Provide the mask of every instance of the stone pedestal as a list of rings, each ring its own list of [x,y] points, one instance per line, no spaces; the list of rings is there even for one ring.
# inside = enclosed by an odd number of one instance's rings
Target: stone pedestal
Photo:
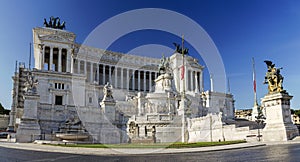
[[[155,80],[155,93],[165,93],[167,91],[173,91],[172,82],[173,77],[172,77],[170,73],[164,73],[166,74],[162,74],[156,79]]]
[[[291,139],[299,135],[299,133],[297,128],[292,122],[291,118],[290,105],[290,100],[293,98],[287,93],[283,92],[279,92],[277,93],[268,94],[263,98],[262,99],[262,105],[266,110],[266,125],[264,129],[263,130],[263,140],[266,141],[286,141]]]
[[[100,103],[103,115],[105,115],[106,118],[112,122],[115,122],[116,106],[115,108],[116,102],[114,100],[106,101],[105,100]]]
[[[25,95],[24,98],[24,111],[23,115],[21,119],[21,122],[17,130],[16,138],[16,142],[32,142],[35,140],[40,139],[41,133],[40,125],[39,125],[37,117],[37,109],[39,98],[39,96],[37,95]]]

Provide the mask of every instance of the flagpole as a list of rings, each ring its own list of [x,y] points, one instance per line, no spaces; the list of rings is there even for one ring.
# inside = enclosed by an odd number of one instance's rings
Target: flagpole
[[[182,60],[183,60],[181,69],[182,74],[181,78],[183,82],[183,89],[181,101],[180,106],[181,106],[182,116],[182,142],[187,142],[187,134],[186,129],[185,112],[185,66],[184,49],[184,35],[182,35],[182,46],[181,50],[182,56]]]
[[[258,105],[257,100],[256,85],[256,77],[255,64],[254,57],[252,57],[253,72],[253,83],[254,97],[254,106],[257,107]]]
[[[181,49],[183,63],[182,64],[183,68],[182,66],[183,71],[182,69],[183,77],[182,76],[183,80],[182,78],[183,81],[183,97],[185,97],[185,63],[184,48],[184,35],[182,35],[182,51]]]

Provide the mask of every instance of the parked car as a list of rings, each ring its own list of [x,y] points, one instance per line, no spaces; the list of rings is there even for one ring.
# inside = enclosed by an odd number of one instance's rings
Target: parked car
[[[0,132],[0,138],[7,138],[7,137],[9,133],[10,132]]]

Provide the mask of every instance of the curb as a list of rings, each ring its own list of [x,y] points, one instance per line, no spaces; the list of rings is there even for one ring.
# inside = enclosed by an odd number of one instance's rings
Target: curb
[[[92,155],[103,156],[103,155],[107,156],[120,155],[136,155],[159,154],[169,154],[182,153],[205,152],[209,152],[220,151],[233,150],[247,148],[266,146],[266,144],[255,144],[247,143],[237,144],[218,146],[205,147],[191,148],[169,149],[122,149],[100,148],[87,148],[69,147],[65,148],[65,147],[54,146],[42,145],[35,144],[29,143],[31,144],[9,143],[4,143],[0,142],[0,147],[10,148],[15,149],[30,150],[37,151],[50,152],[67,153],[71,154]]]

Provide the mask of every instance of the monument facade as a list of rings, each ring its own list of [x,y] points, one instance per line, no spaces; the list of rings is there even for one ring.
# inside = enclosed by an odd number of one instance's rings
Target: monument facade
[[[181,141],[183,134],[187,134],[187,128],[182,129],[183,126],[187,127],[187,118],[203,117],[210,113],[217,114],[222,111],[221,118],[228,119],[234,118],[234,101],[232,95],[208,90],[204,92],[203,77],[204,66],[200,65],[197,59],[187,55],[182,58],[182,52],[187,54],[189,49],[183,49],[177,44],[174,52],[171,56],[160,59],[120,53],[86,46],[75,42],[76,34],[65,30],[65,23],[61,23],[59,18],[52,17],[49,21],[44,20],[44,27],[37,27],[33,29],[34,69],[27,69],[24,64],[20,63],[18,69],[13,77],[13,99],[10,117],[9,129],[17,130],[17,138],[25,137],[42,134],[40,138],[48,140],[56,140],[54,135],[69,118],[77,116],[88,133],[90,141],[104,143],[117,143],[138,140],[161,142]],[[36,98],[29,98],[28,93],[26,78],[29,74],[33,75],[38,81],[34,88]],[[36,132],[22,131],[24,124],[34,126]],[[184,62],[184,81],[181,79],[183,60]],[[182,111],[186,116],[182,118]],[[182,100],[182,94],[186,95]]]

